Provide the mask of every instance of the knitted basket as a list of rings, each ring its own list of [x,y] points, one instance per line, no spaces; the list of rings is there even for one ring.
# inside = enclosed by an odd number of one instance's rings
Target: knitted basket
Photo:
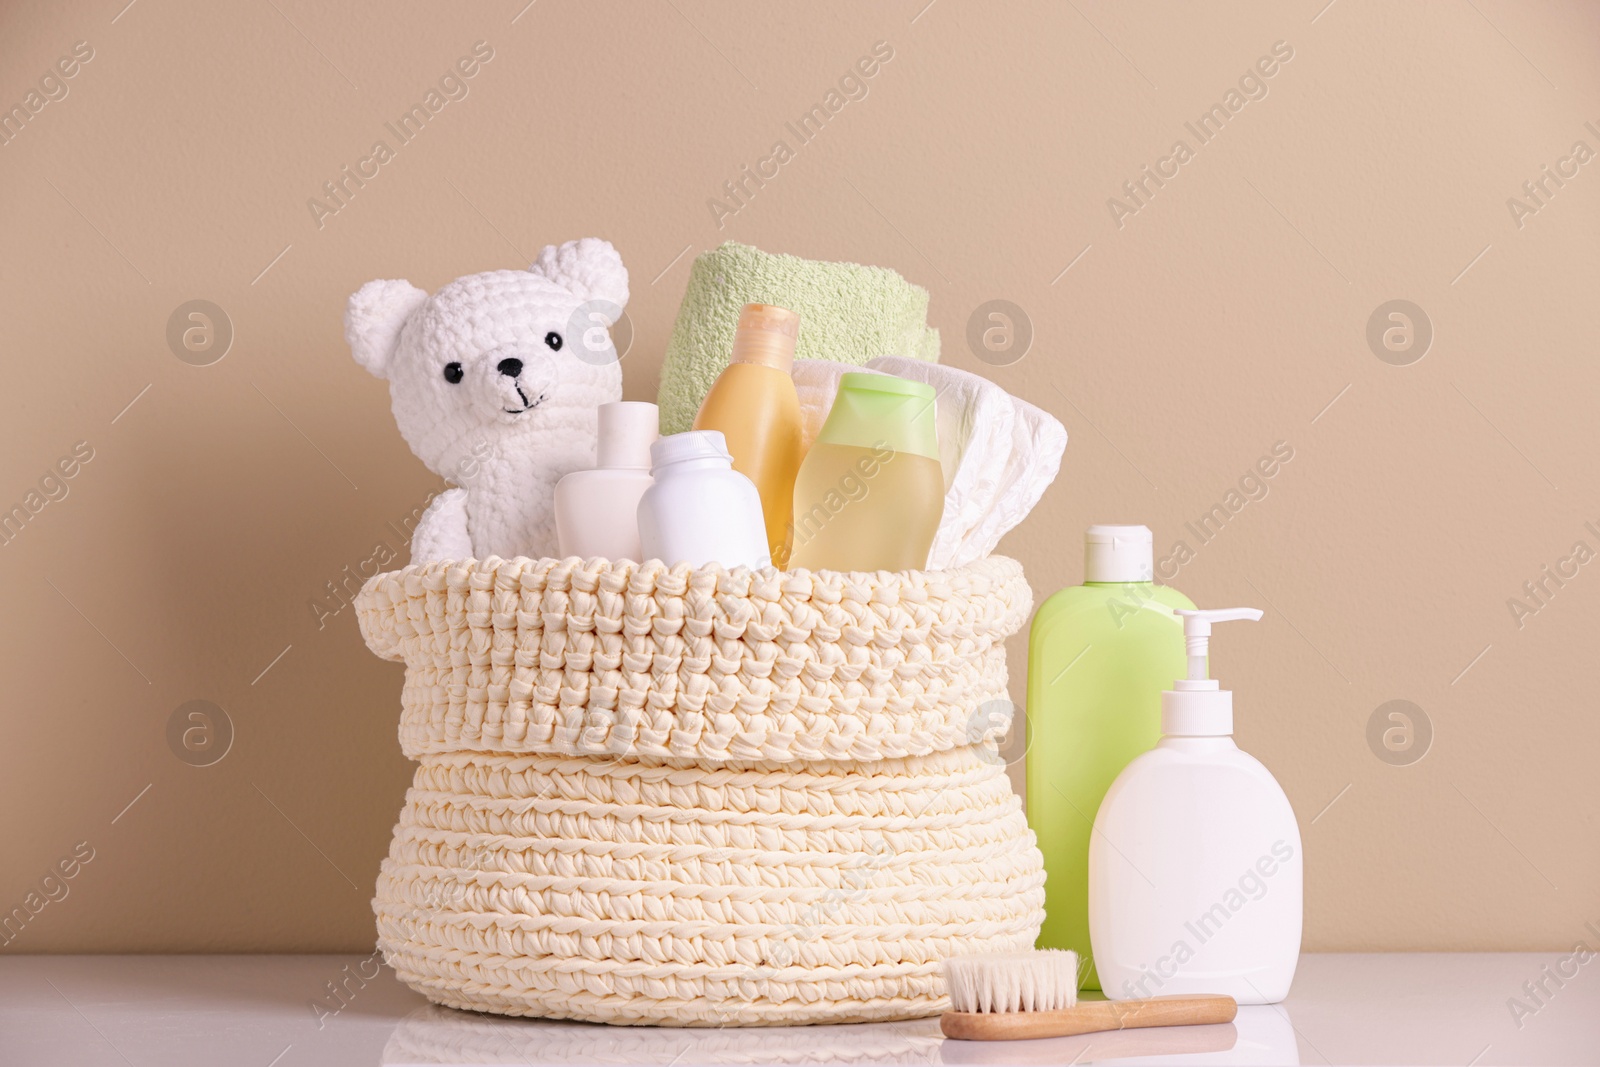
[[[1017,562],[995,556],[955,571],[875,574],[706,568],[607,560],[499,559],[414,566],[369,579],[356,601],[362,633],[375,654],[407,663],[399,741],[419,765],[375,891],[380,948],[403,981],[441,1005],[506,1014],[631,1024],[760,1025],[900,1019],[933,1015],[948,1007],[937,966],[945,955],[1031,947],[1043,917],[1043,863],[995,746],[1009,725],[1003,640],[1026,620],[1032,598]]]

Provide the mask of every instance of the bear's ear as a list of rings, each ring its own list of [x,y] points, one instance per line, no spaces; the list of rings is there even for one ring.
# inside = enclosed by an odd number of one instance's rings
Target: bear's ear
[[[367,283],[350,297],[345,314],[345,335],[356,361],[377,377],[386,379],[388,365],[398,345],[402,328],[409,317],[427,298],[428,293],[403,280],[375,280]]]
[[[618,315],[629,298],[628,275],[620,256],[610,242],[597,238],[584,238],[557,246],[545,246],[529,270],[567,289],[582,301],[602,301],[615,306]]]

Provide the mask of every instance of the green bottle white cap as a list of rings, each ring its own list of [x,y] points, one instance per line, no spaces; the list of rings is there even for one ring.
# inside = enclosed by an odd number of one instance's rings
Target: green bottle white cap
[[[1085,582],[1098,583],[1153,582],[1153,535],[1148,527],[1141,525],[1097,525],[1088,526],[1085,537]]]

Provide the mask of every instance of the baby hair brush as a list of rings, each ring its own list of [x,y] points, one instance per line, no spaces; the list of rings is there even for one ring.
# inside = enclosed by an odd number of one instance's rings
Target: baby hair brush
[[[941,1017],[941,1030],[947,1038],[970,1040],[1006,1040],[1048,1038],[1143,1027],[1229,1023],[1236,1017],[1237,1003],[1227,995],[1177,995],[1138,1000],[1077,1002],[1077,954],[1068,950],[1027,951],[946,958],[941,966],[952,1008]]]

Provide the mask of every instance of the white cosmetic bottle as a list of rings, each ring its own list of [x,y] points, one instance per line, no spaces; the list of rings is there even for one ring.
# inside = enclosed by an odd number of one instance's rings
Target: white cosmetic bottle
[[[658,439],[651,447],[653,484],[644,494],[638,506],[637,515],[644,559],[661,559],[669,565],[687,563],[695,567],[718,563],[729,569],[742,565],[755,569],[771,565],[760,495],[750,478],[732,469],[732,459],[721,431],[687,431]]]
[[[598,407],[597,468],[567,474],[555,485],[554,502],[558,547],[562,557],[621,559],[640,561],[643,557],[637,521],[637,503],[652,483],[650,446],[659,438],[657,405],[643,402],[611,402]]]
[[[1232,694],[1207,677],[1208,642],[1213,622],[1262,618],[1256,608],[1177,612],[1184,622],[1189,677],[1162,694],[1162,738],[1156,747],[1131,761],[1108,790],[1095,819],[1089,855],[1089,925],[1094,958],[1105,995],[1116,1000],[1178,994],[1211,993],[1232,995],[1240,1004],[1271,1004],[1286,997],[1296,969],[1302,933],[1303,856],[1296,817],[1282,788],[1260,762],[1237,748],[1232,738]]]

